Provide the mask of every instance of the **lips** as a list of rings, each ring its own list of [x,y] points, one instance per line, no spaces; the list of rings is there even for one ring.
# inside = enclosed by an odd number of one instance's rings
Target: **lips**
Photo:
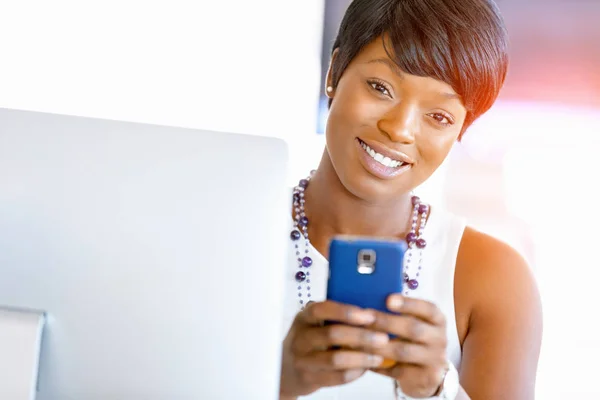
[[[379,153],[374,151],[373,149],[363,142],[359,142],[359,143],[367,154],[377,162],[387,167],[392,168],[397,168],[401,166],[407,164],[401,161],[392,159]]]
[[[403,153],[399,151],[391,149],[380,143],[373,141],[368,141],[358,138],[357,139],[361,145],[371,156],[375,158],[378,153],[385,159],[386,157],[391,160],[401,163],[408,164],[414,164],[414,161],[410,157]],[[396,167],[401,166],[401,164],[396,166]],[[385,166],[391,166],[390,164]]]
[[[359,139],[355,141],[357,150],[359,153],[359,159],[364,168],[372,175],[378,178],[386,180],[392,179],[411,169],[412,164],[404,161],[407,157],[398,153],[384,149],[382,150],[382,145],[376,148],[380,151],[375,151],[371,146],[371,145]],[[388,156],[390,155],[398,158],[392,158]]]

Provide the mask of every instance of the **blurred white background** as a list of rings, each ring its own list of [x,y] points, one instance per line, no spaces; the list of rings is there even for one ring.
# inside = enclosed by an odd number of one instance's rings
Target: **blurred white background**
[[[290,184],[317,165],[324,145],[323,136],[316,133],[320,87],[324,0],[297,1],[273,0],[134,1],[130,0],[76,1],[0,0],[0,107],[267,135],[287,139],[291,149]],[[505,15],[512,39],[512,65],[507,84],[497,105],[470,129],[463,144],[457,146],[444,166],[420,191],[432,201],[468,217],[472,224],[511,243],[527,256],[536,274],[542,294],[545,317],[545,333],[538,380],[538,399],[600,399],[600,387],[594,379],[600,354],[600,332],[595,305],[600,304],[598,285],[600,262],[597,254],[600,222],[597,151],[600,140],[600,27],[600,1],[540,1],[502,0],[497,2]]]

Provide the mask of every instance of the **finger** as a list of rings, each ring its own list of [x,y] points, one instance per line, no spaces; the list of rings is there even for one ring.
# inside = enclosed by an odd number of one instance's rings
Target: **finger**
[[[441,346],[445,346],[446,342],[446,330],[441,327],[433,325],[415,317],[408,315],[397,315],[380,312],[376,314],[376,322],[368,327],[382,332],[386,332],[399,337],[403,340],[423,344]]]
[[[424,300],[406,297],[398,294],[393,294],[387,300],[387,305],[389,310],[396,313],[400,313],[406,315],[410,315],[437,326],[445,326],[446,322],[443,312],[433,303]]]
[[[367,351],[385,347],[389,342],[389,338],[388,334],[374,331],[369,329],[339,324],[322,327],[312,327],[305,329],[297,335],[296,339],[293,344],[293,351],[297,354],[304,354],[325,349],[336,346],[355,348],[360,348]]]
[[[319,325],[325,321],[332,321],[354,325],[367,325],[373,323],[375,319],[375,313],[371,310],[365,310],[358,307],[352,306],[330,301],[310,303],[299,315],[300,318],[304,323],[312,325]]]
[[[336,370],[328,371],[317,371],[305,370],[302,374],[303,381],[310,385],[313,385],[317,387],[330,387],[337,386],[351,382],[361,377],[366,371],[366,369],[349,369],[351,370],[340,371]]]
[[[419,375],[425,372],[425,369],[421,366],[406,364],[397,363],[394,367],[385,369],[381,368],[377,369],[372,369],[372,371],[385,376],[399,380],[408,375],[409,376],[412,374]]]
[[[374,354],[383,356],[384,358],[393,360],[401,364],[410,364],[429,367],[443,365],[445,361],[445,352],[439,348],[403,341],[397,340],[391,342],[388,346],[374,351]]]
[[[383,357],[379,355],[374,355],[356,351],[344,350],[329,350],[331,351],[313,353],[300,357],[296,359],[296,367],[299,369],[324,370],[335,370],[364,369],[375,368],[380,367],[383,361]]]

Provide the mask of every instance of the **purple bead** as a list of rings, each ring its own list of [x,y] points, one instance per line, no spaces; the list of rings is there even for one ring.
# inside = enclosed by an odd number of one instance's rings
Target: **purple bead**
[[[311,266],[313,262],[313,260],[309,257],[304,257],[302,260],[302,266],[307,268]]]
[[[408,282],[410,280],[408,275],[409,274],[405,273],[403,275],[404,282]]]
[[[408,285],[409,289],[414,290],[416,290],[418,288],[419,284],[417,280],[416,279],[412,279],[408,281]]]
[[[428,205],[426,204],[419,204],[418,208],[418,212],[422,214],[427,213],[429,209]]]
[[[299,219],[301,220],[298,221],[298,225],[302,227],[304,227],[308,226],[309,221],[307,217],[306,216]]]
[[[296,193],[296,191],[293,195],[293,200],[294,202],[298,202],[300,201],[300,197],[299,193]]]
[[[300,271],[301,272],[296,273],[295,278],[297,282],[303,282],[306,278],[306,274],[304,272]]]
[[[417,242],[417,237],[416,233],[412,232],[410,232],[406,237],[406,241],[410,244],[415,242],[416,240]]]
[[[420,198],[417,196],[413,196],[411,199],[411,201],[413,206],[419,204],[420,202]]]
[[[427,244],[427,242],[422,238],[421,238],[416,241],[416,243],[417,247],[421,249],[425,248]]]
[[[299,185],[300,187],[305,188],[308,186],[309,181],[305,179],[301,179],[303,180],[300,180]]]
[[[300,239],[301,237],[301,233],[297,230],[293,230],[290,235],[291,239],[295,241]]]

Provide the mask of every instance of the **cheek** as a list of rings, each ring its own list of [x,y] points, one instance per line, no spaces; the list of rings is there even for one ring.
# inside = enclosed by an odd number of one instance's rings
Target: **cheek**
[[[382,114],[381,105],[372,99],[362,88],[358,87],[359,83],[353,85],[344,85],[336,95],[329,113],[330,127],[337,130],[340,127],[344,127],[345,133],[350,129],[355,130],[358,128],[375,127],[380,115]]]
[[[425,139],[420,138],[418,146],[421,159],[422,166],[429,171],[432,171],[438,168],[446,158],[451,150],[455,142],[458,135],[453,134],[442,137],[437,137]]]

